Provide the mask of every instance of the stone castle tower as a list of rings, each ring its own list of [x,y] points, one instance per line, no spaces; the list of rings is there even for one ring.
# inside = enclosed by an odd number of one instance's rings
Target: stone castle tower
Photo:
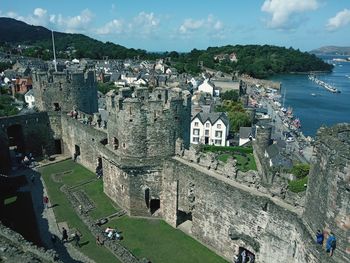
[[[98,108],[97,101],[97,85],[94,71],[87,70],[85,71],[77,71],[73,72],[66,69],[64,72],[43,72],[37,71],[32,74],[34,96],[36,100],[35,104],[38,109],[42,111],[61,111],[68,112],[74,109],[77,109],[83,112],[91,114],[92,113],[97,112]]]
[[[163,160],[175,155],[175,146],[178,139],[183,141],[185,145],[189,145],[191,102],[191,97],[189,93],[180,89],[155,88],[151,94],[147,88],[139,87],[132,92],[129,88],[124,88],[118,91],[110,91],[106,97],[107,110],[109,115],[107,132],[108,140],[107,148],[115,155],[115,162],[111,162],[112,158],[104,159],[103,163],[104,179],[104,192],[114,200],[118,200],[118,204],[125,209],[132,215],[140,215],[149,216],[160,207],[162,191],[161,186],[162,177],[161,170]]]
[[[190,109],[191,105],[190,94],[177,88],[173,89],[157,88],[150,94],[148,88],[141,87],[135,89],[134,93],[128,88],[123,88],[119,92],[113,91],[107,94],[106,103],[109,115],[108,124],[108,141],[111,150],[124,159],[136,159],[138,163],[149,163],[150,159],[162,159],[175,155],[175,141],[179,138],[183,140],[187,146],[189,143],[189,131]]]

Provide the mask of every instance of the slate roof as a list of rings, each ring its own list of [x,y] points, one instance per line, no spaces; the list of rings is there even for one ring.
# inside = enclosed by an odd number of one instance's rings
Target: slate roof
[[[248,139],[250,135],[251,136],[254,137],[253,131],[252,127],[240,127],[239,134],[240,139]]]
[[[192,120],[198,118],[203,124],[209,120],[212,125],[216,123],[220,118],[227,127],[229,123],[227,116],[224,112],[215,112],[209,113],[201,112],[197,114],[192,118]]]

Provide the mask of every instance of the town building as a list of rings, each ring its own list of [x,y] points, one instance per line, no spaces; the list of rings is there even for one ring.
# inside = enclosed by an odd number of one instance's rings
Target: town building
[[[221,112],[210,113],[206,113],[200,112],[193,117],[191,123],[191,131],[190,140],[192,144],[200,144],[198,143],[204,144],[220,146],[227,146],[228,142],[227,140],[229,133],[229,122],[226,114]]]

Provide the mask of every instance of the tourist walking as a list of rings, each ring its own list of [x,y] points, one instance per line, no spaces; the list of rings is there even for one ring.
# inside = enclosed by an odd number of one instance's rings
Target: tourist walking
[[[67,231],[63,226],[62,231],[62,240],[63,244],[64,242],[68,242],[68,235]]]
[[[75,243],[75,246],[80,247],[80,242],[79,244],[80,238],[80,234],[77,230],[74,235],[73,240],[75,241],[74,245]]]
[[[48,208],[49,198],[45,195],[43,198],[44,208]]]
[[[316,236],[316,240],[317,244],[323,245],[324,238],[324,234],[319,230],[317,230]]]
[[[333,232],[331,232],[326,242],[326,252],[329,253],[330,256],[333,256],[334,252],[334,251],[336,248],[336,238]]]

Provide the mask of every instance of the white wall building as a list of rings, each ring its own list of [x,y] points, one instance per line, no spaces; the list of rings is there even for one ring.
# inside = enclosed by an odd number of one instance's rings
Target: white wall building
[[[35,99],[32,88],[31,90],[30,90],[24,95],[25,101],[28,105],[29,110],[30,109],[34,107],[35,105]]]
[[[198,87],[198,91],[208,93],[212,96],[214,96],[214,93],[215,85],[208,80],[210,79],[205,79],[202,84],[201,83]]]
[[[191,123],[191,127],[190,142],[193,144],[200,144],[198,143],[220,146],[229,146],[227,139],[229,134],[229,122],[226,114],[217,112],[213,113],[206,113],[200,112],[193,117]]]

